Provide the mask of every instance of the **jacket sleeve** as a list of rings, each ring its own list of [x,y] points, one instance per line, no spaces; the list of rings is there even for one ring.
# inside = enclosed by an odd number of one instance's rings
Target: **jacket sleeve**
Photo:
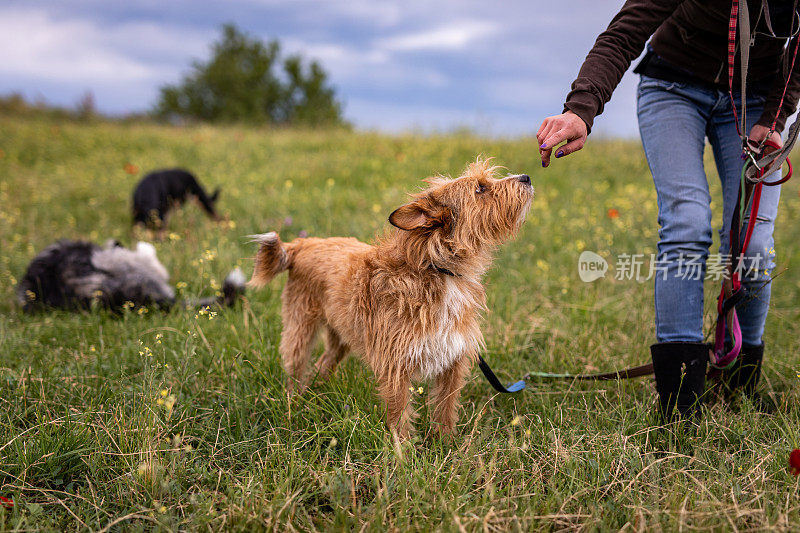
[[[590,131],[595,117],[600,114],[631,63],[642,51],[647,41],[655,31],[675,10],[685,0],[628,0],[613,19],[606,30],[600,34],[581,67],[577,78],[572,84],[564,106],[564,111],[571,111],[583,119]]]
[[[796,109],[800,95],[800,56],[795,61],[794,67],[791,73],[791,78],[787,87],[785,75],[780,68],[779,70],[776,79],[768,96],[762,113],[756,124],[769,128],[777,114],[777,118],[775,130],[779,133],[783,131],[788,117],[794,113]],[[796,36],[793,41],[789,43],[788,49],[790,54],[794,53],[795,47],[800,36]],[[778,109],[783,91],[786,85],[786,93],[780,111]],[[791,55],[789,60],[791,65]]]

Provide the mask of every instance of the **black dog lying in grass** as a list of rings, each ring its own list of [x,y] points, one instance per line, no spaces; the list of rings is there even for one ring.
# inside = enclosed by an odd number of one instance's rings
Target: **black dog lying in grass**
[[[220,193],[219,187],[209,196],[191,173],[181,169],[169,169],[151,172],[139,182],[133,194],[133,216],[134,224],[141,224],[153,229],[163,229],[169,212],[173,207],[182,205],[189,196],[194,196],[209,216],[216,220],[218,216],[215,209],[215,205]]]
[[[109,241],[103,248],[90,242],[62,240],[49,246],[34,258],[17,288],[17,298],[25,311],[34,311],[50,307],[73,310],[90,307],[95,302],[103,307],[118,310],[131,303],[135,307],[155,305],[165,309],[178,304],[194,307],[233,305],[239,295],[244,293],[245,279],[238,267],[225,278],[220,296],[184,301],[176,300],[174,288],[168,284],[169,276],[165,268],[158,260],[155,249],[150,243],[138,242],[135,251],[124,247],[115,241]]]

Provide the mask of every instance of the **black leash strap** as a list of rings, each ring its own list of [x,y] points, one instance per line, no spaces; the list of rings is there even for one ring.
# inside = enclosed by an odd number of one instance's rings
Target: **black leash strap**
[[[484,359],[479,354],[478,359],[479,367],[487,380],[495,390],[501,393],[515,393],[525,389],[525,381],[521,380],[511,384],[506,387],[502,384]]]

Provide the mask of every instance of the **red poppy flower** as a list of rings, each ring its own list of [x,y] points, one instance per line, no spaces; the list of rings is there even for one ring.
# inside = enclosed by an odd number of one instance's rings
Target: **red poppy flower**
[[[14,507],[14,504],[13,499],[1,496],[0,497],[0,506],[10,509]]]
[[[608,218],[612,219],[616,219],[620,217],[619,211],[615,208],[612,208],[608,209],[607,214]]]
[[[800,449],[794,449],[789,456],[789,465],[790,471],[794,476],[798,476],[800,473]]]
[[[137,166],[130,163],[127,163],[124,167],[124,171],[128,174],[133,175],[137,174],[139,172],[139,168]]]

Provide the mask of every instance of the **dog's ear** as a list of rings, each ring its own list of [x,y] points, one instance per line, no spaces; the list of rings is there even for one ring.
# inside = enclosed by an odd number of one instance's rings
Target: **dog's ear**
[[[214,191],[210,198],[211,204],[215,203],[218,199],[221,192],[221,188],[217,187]]]
[[[427,198],[421,198],[410,203],[404,205],[396,209],[389,217],[389,221],[393,226],[406,231],[410,231],[421,228],[431,228],[446,226],[452,219],[452,215],[449,208],[433,203]]]

